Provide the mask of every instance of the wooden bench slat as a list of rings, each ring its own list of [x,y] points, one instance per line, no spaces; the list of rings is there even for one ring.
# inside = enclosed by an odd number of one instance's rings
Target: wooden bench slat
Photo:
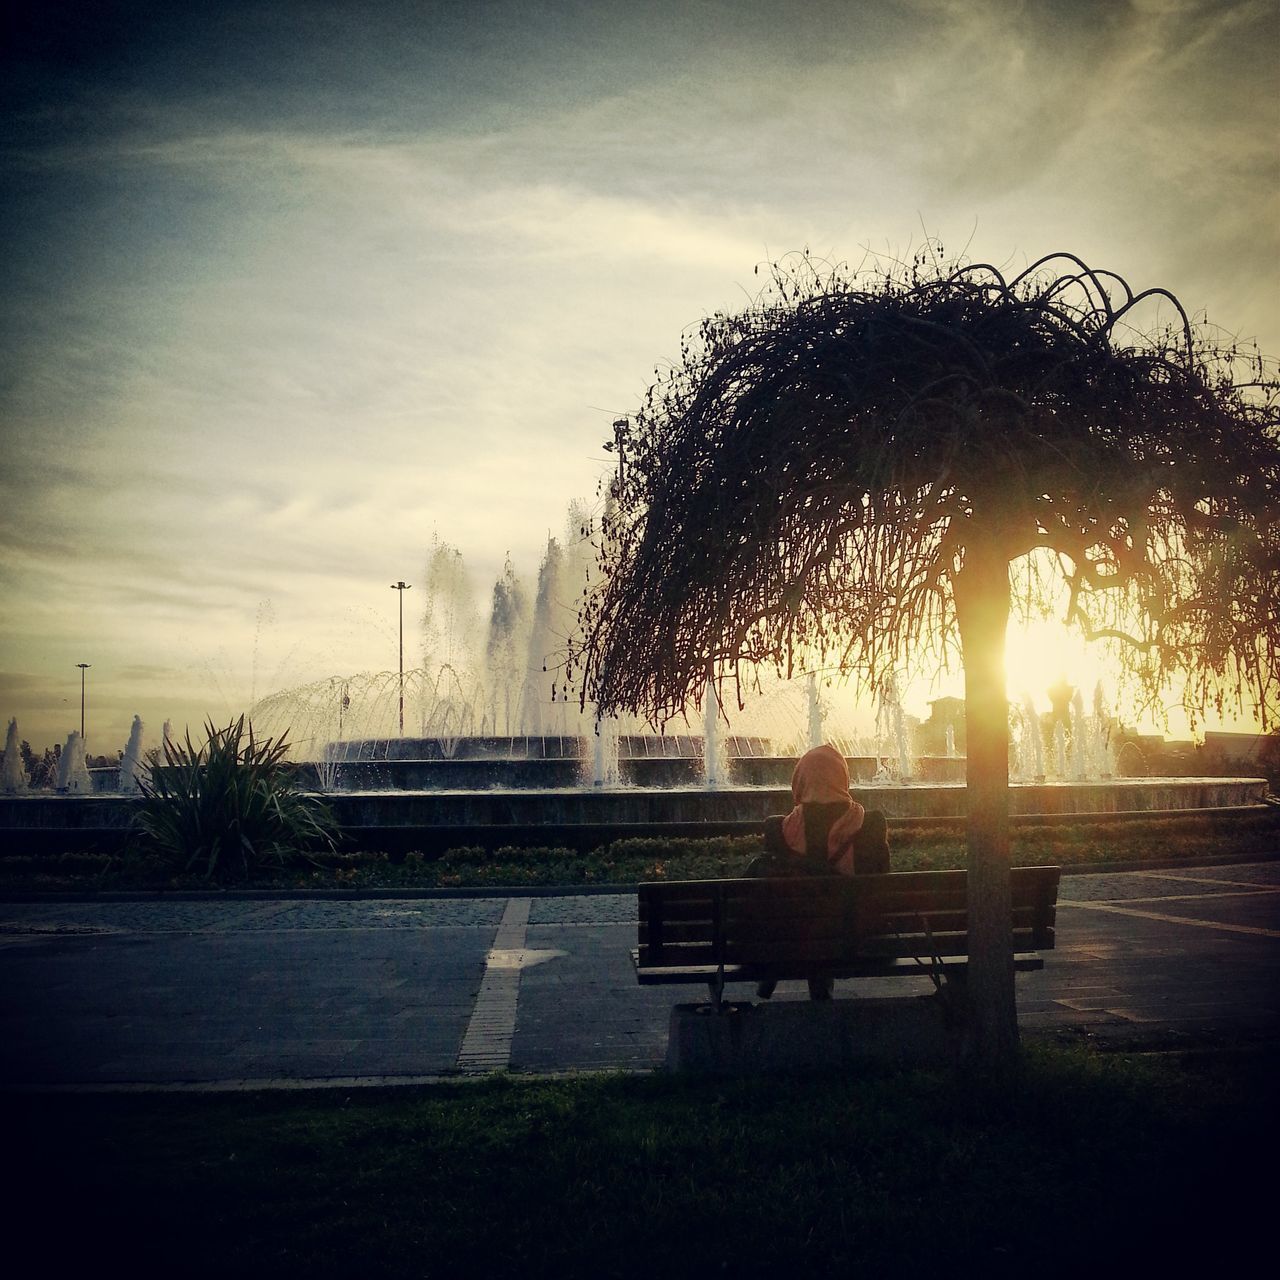
[[[811,920],[795,917],[779,920],[762,919],[754,921],[726,920],[722,930],[726,939],[745,935],[777,939],[814,937],[853,938],[854,934],[840,919],[822,918]],[[640,924],[638,937],[642,944],[662,945],[667,942],[679,942],[711,937],[706,922],[698,921],[663,922],[661,929],[652,929],[645,921]]]
[[[775,958],[780,962],[801,964],[807,956],[815,967],[838,962],[852,962],[861,957],[887,958],[892,957],[928,959],[932,955],[943,957],[968,956],[968,934],[952,932],[932,935],[881,936],[863,939],[858,947],[851,946],[849,940],[838,936],[798,938],[793,936],[736,938],[724,938],[721,953],[726,963],[752,963],[765,965]],[[711,940],[687,940],[679,942],[666,942],[660,948],[642,943],[639,949],[643,965],[650,966],[713,963],[716,953]],[[1012,940],[1014,953],[1046,949],[1029,929],[1015,931]]]
[[[868,928],[873,919],[878,921],[876,932],[890,932],[897,929],[916,931],[920,928],[922,920],[927,920],[931,929],[947,928],[958,922],[962,924],[967,921],[967,909],[948,909],[936,910],[872,913],[860,913]],[[1041,917],[1041,913],[1031,906],[1015,906],[1010,914],[1015,927],[1032,927]]]
[[[641,946],[640,950],[641,962],[647,967],[657,966],[670,967],[687,964],[692,965],[715,964],[714,950],[711,940],[701,942],[688,942],[668,944],[658,949]]]
[[[926,977],[934,970],[934,966],[920,963],[913,958],[864,958],[843,965],[831,967],[831,976],[838,978],[883,977],[891,976]],[[719,976],[719,965],[643,966],[633,950],[632,958],[636,968],[638,982],[643,985],[710,982]],[[724,965],[725,981],[755,981],[765,977],[775,977],[781,980],[805,979],[811,971],[802,966],[791,968],[765,967],[749,964]],[[1031,971],[1043,968],[1043,958],[1033,954],[1015,954],[1013,962],[1017,971]],[[936,969],[944,973],[961,973],[967,966],[967,960],[944,960]]]
[[[797,876],[760,878],[740,877],[725,877],[690,880],[657,880],[641,882],[637,889],[642,893],[654,891],[665,895],[670,892],[701,892],[716,887],[752,885],[786,886],[791,885],[821,885],[831,883],[836,877]],[[942,869],[921,871],[901,871],[839,879],[837,883],[850,884],[873,889],[877,886],[924,889],[930,892],[943,892],[954,888],[967,874],[965,870]],[[1062,868],[1052,865],[1011,868],[1011,884],[1040,884],[1057,886]]]
[[[769,947],[775,943],[840,942],[850,948],[858,946],[858,934],[841,927],[841,920],[755,920],[749,923],[738,920],[724,925],[724,941],[746,946]]]
[[[660,927],[652,927],[649,922],[641,921],[638,934],[639,942],[643,945],[660,945],[667,942],[677,942],[709,938],[709,920],[678,920],[661,922]]]
[[[789,901],[800,903],[823,901],[841,897],[847,890],[850,881],[845,878],[829,876],[795,879],[747,879],[725,882],[720,894],[727,903],[743,903],[757,901],[769,901],[780,905]]]
[[[725,919],[757,919],[761,916],[798,916],[802,919],[808,919],[814,916],[832,916],[837,919],[855,910],[856,903],[841,893],[827,893],[826,896],[809,899],[794,896],[782,897],[773,903],[763,896],[749,899],[734,896],[724,902],[723,910]]]
[[[644,904],[641,905],[640,918],[642,922],[650,922],[655,919],[668,920],[697,920],[708,921],[713,918],[715,904],[709,899],[704,901],[692,900],[679,900],[668,903],[663,903],[660,909],[656,908],[644,909]]]
[[[738,980],[755,975],[804,976],[807,972],[830,971],[836,976],[890,975],[921,968],[917,960],[952,973],[967,964],[967,873],[960,871],[894,873],[854,878],[725,879],[702,881],[654,882],[639,886],[639,948],[633,955],[640,981],[657,982]],[[1011,877],[1011,922],[1015,967],[1024,969],[1042,966],[1035,953],[1055,946],[1058,867],[1014,868]]]
[[[862,953],[877,955],[929,955],[931,951],[935,954],[946,956],[968,955],[968,931],[943,933],[904,935],[885,935],[865,939],[860,949]],[[1051,949],[1037,944],[1035,931],[1028,928],[1012,931],[1012,948],[1014,952]]]
[[[738,943],[726,942],[723,951],[725,963],[752,964],[767,967],[775,965],[820,970],[830,966],[855,962],[859,955],[838,939],[833,939],[802,943],[774,943],[764,947],[751,942]]]

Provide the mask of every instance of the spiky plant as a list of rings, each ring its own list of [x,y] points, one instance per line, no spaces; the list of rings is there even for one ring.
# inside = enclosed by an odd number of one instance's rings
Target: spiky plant
[[[137,843],[144,852],[157,855],[184,873],[199,871],[206,879],[243,879],[261,867],[280,866],[301,853],[318,848],[334,848],[337,830],[327,806],[299,789],[286,763],[287,737],[257,739],[243,715],[222,729],[206,723],[207,744],[197,749],[188,733],[183,744],[165,739],[162,760],[138,776],[142,799],[134,819]]]

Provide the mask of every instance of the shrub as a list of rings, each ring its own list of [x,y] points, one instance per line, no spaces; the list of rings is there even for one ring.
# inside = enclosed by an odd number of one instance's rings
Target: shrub
[[[138,845],[183,872],[199,871],[207,880],[246,877],[262,866],[281,866],[299,851],[335,846],[336,829],[327,807],[298,788],[284,759],[287,749],[286,734],[276,739],[257,739],[243,716],[221,730],[207,722],[207,746],[196,750],[188,733],[185,744],[164,743],[164,763],[155,765],[138,779],[142,798],[134,820]]]

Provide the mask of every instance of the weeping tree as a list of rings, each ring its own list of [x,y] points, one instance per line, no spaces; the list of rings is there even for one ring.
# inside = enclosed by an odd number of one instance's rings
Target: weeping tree
[[[683,342],[680,362],[659,375],[638,412],[613,424],[616,465],[599,544],[603,573],[585,600],[569,667],[584,697],[606,713],[628,710],[659,724],[695,703],[709,677],[740,700],[762,665],[783,673],[835,663],[874,686],[903,666],[963,667],[966,708],[970,949],[966,1051],[972,1062],[1008,1064],[1017,1050],[1009,901],[1008,773],[1009,727],[1003,660],[1007,622],[1055,607],[1088,637],[1113,640],[1136,689],[1153,697],[1173,690],[1192,711],[1236,705],[1274,722],[1280,671],[1280,398],[1273,364],[1193,323],[1173,295],[1158,289],[1136,293],[1120,277],[1057,254],[1008,279],[994,266],[948,262],[930,250],[909,263],[851,271],[816,267],[806,255],[773,269],[771,285],[739,314],[714,314]]]

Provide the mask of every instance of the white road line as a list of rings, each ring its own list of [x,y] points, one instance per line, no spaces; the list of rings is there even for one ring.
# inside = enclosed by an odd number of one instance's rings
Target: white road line
[[[1264,886],[1209,894],[1201,893],[1192,893],[1161,895],[1145,895],[1128,898],[1098,899],[1093,901],[1122,904],[1189,901],[1208,902],[1241,897],[1254,897],[1280,892],[1280,886]]]
[[[491,948],[486,958],[486,967],[474,1008],[461,1044],[457,1064],[460,1070],[471,1073],[500,1070],[508,1066],[515,1028],[521,971],[521,965],[511,962],[512,954],[524,950],[531,902],[530,898],[510,898],[507,902]]]
[[[1186,925],[1201,928],[1263,937],[1280,938],[1280,931],[1271,929],[1213,921],[1208,921],[1122,907],[1109,903],[1085,901],[1058,900],[1057,907],[1062,907],[1095,910],[1161,922]]]
[[[1219,878],[1182,874],[1166,871],[1140,871],[1132,874],[1140,877],[1158,879],[1178,880],[1201,884],[1237,886],[1241,888],[1268,891],[1280,891],[1280,885],[1245,881],[1238,881]]]

